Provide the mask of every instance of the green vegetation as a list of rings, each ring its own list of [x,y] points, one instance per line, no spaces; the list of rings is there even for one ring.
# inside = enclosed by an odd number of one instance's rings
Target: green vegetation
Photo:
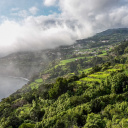
[[[96,83],[96,81],[100,83],[101,81],[101,80],[96,78],[92,78],[86,77],[87,78],[82,78],[81,81],[85,81],[90,82],[95,81]]]
[[[74,58],[65,60],[60,61],[60,65],[64,65],[70,62],[77,61],[77,60],[85,58],[86,57],[76,57],[78,58]]]
[[[127,121],[128,117],[127,114],[125,114],[128,108],[127,95],[128,97],[128,80],[127,82],[128,77],[122,71],[117,73],[109,74],[103,81],[99,83],[94,80],[90,81],[86,81],[86,83],[82,83],[78,84],[78,79],[80,80],[94,75],[95,74],[103,74],[106,70],[104,71],[96,72],[86,77],[82,78],[79,76],[73,76],[68,79],[62,78],[58,78],[54,84],[48,85],[42,85],[37,89],[22,95],[14,95],[2,100],[0,104],[1,119],[0,123],[3,128],[9,127],[30,128],[43,128],[56,127],[54,128],[61,127],[65,128],[72,127],[81,127],[86,128],[90,127],[108,128],[111,126],[116,128],[119,125],[128,127]],[[124,124],[121,123],[124,122]]]
[[[42,78],[38,78],[40,79],[35,79],[35,81],[30,83],[29,85],[32,90],[35,89],[37,89],[40,85],[40,84],[44,83],[43,82]]]
[[[44,82],[43,81],[42,78],[40,79],[36,79],[35,82],[40,83]]]
[[[0,111],[1,115],[0,122],[3,128],[9,127],[30,128],[28,127],[37,128],[47,128],[52,127],[56,128],[61,127],[65,128],[72,127],[81,127],[86,128],[90,127],[108,128],[111,126],[116,128],[119,125],[124,126],[128,127],[127,121],[128,117],[125,115],[127,108],[128,101],[127,103],[128,80],[127,82],[128,77],[125,73],[128,69],[127,64],[117,64],[112,66],[108,63],[103,63],[105,64],[98,65],[88,70],[86,74],[82,73],[81,75],[77,76],[74,75],[69,77],[68,79],[64,78],[58,78],[54,84],[41,84],[41,79],[37,79],[32,83],[28,86],[34,86],[36,82],[40,83],[37,88],[35,88],[30,91],[26,93],[20,94],[16,94],[2,100],[0,104]],[[124,69],[122,71],[122,65]]]
[[[109,34],[113,30],[106,31],[101,34],[98,34],[95,36],[84,40],[78,41],[78,43],[73,46],[65,47],[60,47],[63,55],[61,59],[56,57],[55,54],[49,53],[50,62],[46,69],[41,71],[40,75],[36,75],[32,77],[30,82],[22,88],[15,93],[6,98],[2,99],[0,103],[0,128],[127,128],[128,126],[128,63],[127,50],[128,52],[128,42],[126,41],[119,43],[119,31],[123,33],[122,40],[128,34],[119,29],[115,34]],[[58,52],[56,49],[56,53]]]

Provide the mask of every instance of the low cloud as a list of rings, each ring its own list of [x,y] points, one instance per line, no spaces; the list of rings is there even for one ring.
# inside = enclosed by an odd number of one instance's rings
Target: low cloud
[[[2,35],[0,39],[0,51],[4,52],[5,53],[10,53],[14,51],[24,51],[39,50],[49,48],[54,48],[61,45],[66,44],[72,44],[77,37],[77,34],[74,34],[74,31],[78,31],[77,30],[75,22],[74,25],[69,22],[65,21],[62,22],[61,19],[56,19],[44,16],[36,17],[31,16],[19,23],[12,21],[7,21],[3,22],[0,27],[0,35]]]
[[[33,7],[32,6],[29,10],[29,12],[33,15],[35,15],[37,13],[38,9],[39,8]]]
[[[54,14],[46,16],[34,16],[26,15],[29,13],[25,13],[25,10],[20,13],[17,14],[19,14],[23,17],[25,18],[20,21],[16,22],[17,21],[4,20],[0,25],[0,48],[1,54],[2,54],[4,50],[4,54],[19,51],[37,50],[49,48],[54,48],[61,45],[66,44],[72,44],[76,41],[75,40],[88,37],[94,34],[103,30],[111,28],[128,27],[128,1],[126,0],[94,0],[81,0],[83,1],[77,0],[44,0],[44,5],[47,6],[58,6],[61,12],[60,14]],[[33,7],[29,9],[29,11],[33,15],[37,14],[38,9],[35,7]]]

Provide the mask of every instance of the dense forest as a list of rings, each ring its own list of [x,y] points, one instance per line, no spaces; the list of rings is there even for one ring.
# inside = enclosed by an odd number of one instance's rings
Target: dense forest
[[[66,46],[60,47],[61,51],[61,58],[54,56],[56,54],[50,54],[51,60],[48,65],[46,69],[40,70],[39,75],[33,75],[30,81],[20,89],[16,92],[8,97],[1,100],[0,105],[0,128],[127,128],[128,126],[128,62],[128,42],[126,37],[128,37],[127,31],[123,29],[121,30],[117,30],[112,33],[112,30],[107,31],[97,35],[88,39],[80,40],[74,45],[70,46]],[[122,33],[126,36],[121,36],[122,41],[118,40],[118,35]],[[55,53],[58,53],[58,48]],[[55,52],[51,50],[51,53]],[[91,45],[94,43],[96,45]],[[66,55],[68,49],[69,51]],[[111,35],[114,33],[114,36]]]

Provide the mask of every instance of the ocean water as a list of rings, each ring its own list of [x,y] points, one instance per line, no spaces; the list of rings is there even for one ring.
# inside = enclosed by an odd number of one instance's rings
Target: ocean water
[[[17,77],[9,77],[11,76],[6,77],[0,76],[0,100],[3,98],[5,98],[9,96],[10,95],[15,92],[28,82],[28,80],[23,78]]]

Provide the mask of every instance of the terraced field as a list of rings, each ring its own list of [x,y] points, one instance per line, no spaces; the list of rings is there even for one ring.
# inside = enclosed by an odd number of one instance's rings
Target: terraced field
[[[58,65],[66,65],[68,63],[75,61],[79,59],[84,59],[86,57],[76,57],[78,58],[73,58],[65,60],[60,61],[60,64]]]
[[[80,81],[91,82],[96,82],[100,83],[102,81],[100,79],[96,78],[90,78],[89,76],[81,79],[80,80]]]
[[[37,79],[29,85],[33,91],[34,88],[35,89],[37,89],[42,82],[43,82],[42,78],[38,79]]]
[[[91,83],[96,82],[101,83],[101,81],[102,81],[109,76],[112,72],[114,72],[118,71],[116,72],[123,71],[122,68],[126,70],[124,71],[128,76],[128,65],[127,64],[121,65],[123,64],[119,64],[117,65],[113,66],[115,67],[111,66],[107,69],[104,71],[97,72],[93,74],[88,75],[88,76],[83,78],[78,81],[76,81],[77,84],[86,83]],[[88,69],[86,69],[85,72],[87,73],[92,69],[90,68]]]
[[[89,75],[88,77],[92,78],[103,79],[110,75],[109,73],[103,72],[97,72],[97,73]]]

